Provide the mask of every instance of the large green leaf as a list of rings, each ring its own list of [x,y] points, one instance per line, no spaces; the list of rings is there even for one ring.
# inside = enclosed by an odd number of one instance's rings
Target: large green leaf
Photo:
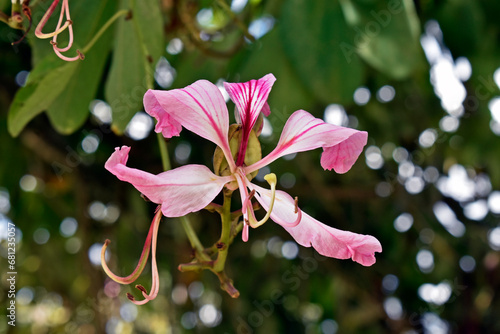
[[[354,90],[361,84],[363,73],[363,66],[358,57],[344,54],[341,45],[352,41],[352,33],[346,24],[340,7],[337,1],[325,0],[310,1],[302,0],[291,0],[283,3],[283,8],[280,28],[285,51],[302,80],[308,87],[323,103],[340,102],[351,102]]]
[[[28,122],[37,115],[47,109],[53,102],[63,91],[78,67],[78,62],[71,62],[50,71],[38,81],[29,81],[26,86],[22,88],[16,93],[8,114],[8,131],[13,136],[17,136]],[[46,63],[51,62],[48,58]],[[42,60],[41,65],[45,64]]]
[[[103,72],[107,54],[110,50],[106,43],[109,43],[109,37],[108,41],[104,40],[96,44],[94,50],[86,57],[85,61],[78,63],[72,79],[68,83],[63,93],[58,96],[48,109],[47,113],[53,127],[60,133],[65,134],[69,134],[75,131],[84,123],[88,116],[89,112],[89,104],[95,97],[98,86]]]
[[[348,24],[353,28],[356,34],[350,42],[343,45],[343,49],[348,53],[355,50],[365,61],[376,69],[389,76],[396,79],[402,79],[408,77],[412,72],[423,60],[422,53],[419,43],[420,25],[412,0],[392,0],[388,1],[370,0],[341,0],[340,3]]]
[[[132,12],[132,18],[126,21],[120,20],[116,32],[114,49],[110,73],[105,86],[105,96],[113,111],[113,130],[119,133],[123,132],[126,126],[135,113],[142,108],[142,99],[145,92],[154,83],[154,65],[162,54],[164,47],[162,19],[158,1],[154,0],[134,1]],[[121,0],[120,8],[130,8],[131,0]]]

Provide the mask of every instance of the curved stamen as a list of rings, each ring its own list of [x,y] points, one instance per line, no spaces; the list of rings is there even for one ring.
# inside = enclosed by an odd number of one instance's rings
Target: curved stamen
[[[270,205],[264,218],[263,218],[259,221],[258,222],[250,220],[250,225],[252,228],[256,228],[262,225],[270,218],[273,208],[275,200],[276,189],[277,179],[275,174],[273,173],[269,173],[271,174],[267,174],[264,178],[268,183],[271,187],[271,198]],[[252,190],[254,193],[255,195],[255,190]]]
[[[59,2],[59,0],[54,0],[53,2],[42,18],[42,19],[37,26],[35,30],[35,34],[38,38],[43,39],[51,38],[59,34],[65,30],[70,25],[70,21],[66,21],[62,27],[58,28],[53,32],[47,34],[42,32],[43,28],[54,11]],[[64,13],[63,8],[64,10],[64,2],[61,10],[60,19],[61,20]]]
[[[293,227],[297,226],[300,222],[302,217],[302,212],[298,206],[298,197],[295,197],[295,206],[294,213],[298,214],[297,219],[292,223],[285,222],[278,218],[279,219],[273,218],[278,224],[279,224],[286,227]]]
[[[252,190],[245,199],[243,203],[242,209],[242,213],[245,214],[247,213],[247,206],[250,204],[251,207],[251,200],[254,196],[255,194],[255,190]]]
[[[149,295],[146,289],[141,285],[134,286],[141,291],[144,298],[144,300],[138,301],[131,295],[126,295],[130,300],[137,305],[142,305],[146,303],[151,300],[155,299],[158,294],[159,290],[159,276],[156,259],[157,235],[158,235],[159,223],[161,219],[162,215],[161,210],[157,209],[157,211],[153,221],[154,228],[153,232],[152,249],[152,282],[151,291]]]
[[[106,263],[105,256],[106,251],[107,247],[111,241],[107,238],[101,250],[101,263],[104,270],[107,275],[113,280],[118,283],[123,284],[129,284],[135,281],[139,277],[143,270],[145,266],[149,256],[152,234],[153,229],[153,225],[151,225],[149,232],[142,251],[138,264],[134,271],[129,275],[125,277],[118,276],[111,271]]]
[[[242,201],[243,224],[242,239],[245,242],[247,242],[249,237],[249,226],[253,226],[258,223],[254,213],[252,204],[251,200],[256,194],[255,190],[252,190],[249,195],[247,192],[247,181],[246,177],[241,168],[237,168],[237,169],[234,175],[238,184]]]
[[[70,24],[68,29],[69,35],[69,39],[68,44],[65,48],[61,48],[57,47],[57,35],[54,36],[52,41],[51,44],[56,47],[58,51],[62,52],[66,52],[67,51],[72,47],[73,41],[73,31],[72,24]]]
[[[240,193],[240,197],[242,202],[242,211],[244,219],[248,219],[248,215],[247,208],[249,201],[249,195],[247,191],[246,182],[245,184],[246,175],[242,174],[240,169],[238,168],[234,175],[236,179]]]
[[[61,13],[56,29],[57,30],[60,26],[62,22],[63,14],[64,12],[66,17],[66,22],[69,22],[69,26],[68,30],[69,34],[69,39],[68,44],[65,48],[61,48],[57,47],[57,39],[58,35],[54,35],[52,42],[55,43],[55,47],[58,51],[63,52],[64,52],[68,51],[71,47],[73,43],[73,34],[72,21],[70,15],[68,0],[63,0],[62,9],[61,8]]]
[[[136,285],[136,288],[140,290],[145,298],[144,300],[138,301],[129,293],[127,293],[127,298],[137,305],[142,305],[155,298],[159,291],[159,277],[156,259],[156,251],[158,231],[162,215],[159,205],[151,225],[138,265],[132,274],[126,277],[120,277],[111,272],[105,261],[105,251],[110,241],[106,240],[101,252],[101,258],[103,269],[110,278],[121,284],[129,284],[135,281],[143,271],[150,252],[150,246],[152,253],[152,282],[151,293],[147,295],[147,291],[142,285]]]
[[[285,221],[280,218],[275,213],[272,217],[272,220],[278,224],[283,226],[286,227],[293,227],[297,226],[300,222],[302,218],[302,212],[298,206],[298,197],[295,197],[294,206],[294,211],[297,215],[297,217],[295,221],[291,223]],[[259,194],[258,192],[254,195],[264,208],[264,209],[268,210],[268,213],[272,211],[272,206],[268,208],[266,203]]]
[[[35,29],[35,34],[38,38],[42,39],[46,39],[51,38],[61,33],[71,25],[71,23],[70,21],[66,21],[63,26],[53,32],[49,33],[43,33],[42,34],[41,29],[37,29],[40,27],[38,26],[36,31]]]
[[[249,225],[248,220],[244,220],[243,224],[242,239],[245,242],[247,242],[249,238]]]
[[[78,50],[76,50],[77,54],[77,56],[73,57],[67,57],[61,54],[56,46],[54,46],[54,51],[59,58],[66,61],[75,61],[81,59],[82,61],[85,57],[83,53],[82,53]]]

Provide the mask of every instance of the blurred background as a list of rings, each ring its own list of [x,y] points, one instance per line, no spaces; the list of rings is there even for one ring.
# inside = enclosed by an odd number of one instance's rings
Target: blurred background
[[[76,55],[76,47],[85,51],[86,60],[67,63],[56,57],[48,40],[35,39],[33,31],[52,1],[34,0],[29,4],[34,24],[24,41],[12,46],[24,33],[0,22],[0,257],[1,263],[0,332],[17,333],[454,333],[500,333],[500,73],[500,2],[493,0],[267,0],[167,0],[121,1],[103,0],[69,1],[75,44],[67,56]],[[140,308],[127,301],[126,292],[137,294],[133,286],[121,286],[109,280],[100,267],[100,250],[105,239],[111,239],[108,263],[118,274],[130,274],[137,262],[155,209],[129,184],[121,182],[102,167],[116,146],[132,146],[129,165],[155,174],[163,171],[153,119],[143,112],[142,97],[147,88],[165,89],[180,88],[204,78],[222,87],[222,83],[253,80],[272,72],[277,79],[269,98],[271,113],[260,136],[264,155],[273,149],[288,115],[301,108],[330,123],[369,131],[368,145],[353,168],[344,176],[323,170],[319,163],[321,150],[283,157],[268,167],[279,177],[279,188],[299,197],[302,209],[319,220],[336,228],[375,236],[383,245],[375,265],[366,268],[349,260],[328,259],[296,244],[283,228],[271,222],[251,232],[249,243],[236,238],[228,253],[227,272],[242,295],[236,300],[220,289],[218,279],[210,272],[180,273],[176,266],[191,260],[192,250],[178,219],[162,219],[157,255],[160,274],[160,296]],[[172,167],[195,163],[211,166],[215,145],[187,131],[167,142]],[[16,328],[7,325],[7,224],[16,224]],[[204,245],[212,245],[220,235],[219,216],[203,211],[189,216]],[[122,15],[89,48],[89,42],[120,8],[133,11],[126,21]],[[149,263],[138,282],[149,289],[152,276]],[[11,1],[1,0],[2,22],[11,15]],[[61,3],[43,31],[54,31]],[[58,37],[61,46],[67,38],[67,31]],[[233,120],[234,104],[227,103]]]

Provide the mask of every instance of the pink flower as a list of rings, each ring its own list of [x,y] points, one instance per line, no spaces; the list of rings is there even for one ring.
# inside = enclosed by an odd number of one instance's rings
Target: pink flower
[[[222,94],[214,84],[202,79],[185,88],[167,91],[149,90],[144,97],[145,111],[157,119],[156,132],[160,132],[167,138],[179,135],[183,127],[216,144],[221,149],[228,166],[228,172],[217,175],[203,165],[187,165],[155,175],[126,166],[130,147],[116,148],[104,167],[123,181],[127,181],[153,202],[160,204],[163,215],[170,217],[178,217],[200,210],[210,204],[225,186],[231,189],[240,191],[244,224],[243,239],[247,241],[249,227],[257,228],[269,218],[286,229],[299,244],[306,247],[314,247],[321,255],[342,259],[349,258],[367,267],[375,263],[375,252],[381,252],[382,248],[380,242],[372,236],[342,231],[323,224],[300,210],[295,199],[283,191],[276,190],[276,177],[273,173],[265,176],[272,189],[266,189],[252,183],[250,174],[268,165],[280,157],[288,154],[322,148],[321,166],[325,169],[345,174],[352,166],[367,143],[367,133],[326,123],[303,110],[296,111],[287,120],[276,148],[263,158],[246,165],[247,151],[252,149],[250,144],[252,133],[261,112],[269,116],[270,110],[266,102],[275,78],[271,73],[260,79],[242,83],[225,83],[225,88],[238,109],[237,118],[240,124],[241,140],[235,153],[228,139],[230,132],[228,111]],[[266,217],[259,221],[255,217],[251,201],[254,197],[267,212]]]
[[[104,261],[105,251],[109,241],[105,243],[101,255],[104,269],[111,278],[122,284],[129,284],[137,279],[145,265],[151,247],[153,254],[153,283],[150,295],[143,286],[136,286],[142,293],[145,299],[137,302],[131,295],[127,295],[135,304],[143,304],[154,298],[158,292],[159,283],[155,254],[158,227],[162,214],[168,217],[178,217],[206,208],[224,187],[233,190],[239,189],[242,202],[243,226],[243,240],[248,241],[249,227],[257,228],[270,218],[288,231],[299,245],[313,247],[322,255],[342,259],[349,258],[367,267],[375,263],[375,252],[383,251],[380,242],[372,236],[342,231],[323,224],[300,210],[297,201],[285,192],[276,190],[276,177],[272,172],[264,177],[270,186],[269,190],[252,183],[252,176],[260,169],[285,155],[323,147],[321,164],[324,169],[345,173],[350,169],[367,143],[367,133],[326,123],[303,110],[295,111],[287,121],[276,148],[264,158],[260,158],[261,153],[256,134],[260,114],[269,115],[270,109],[266,101],[275,79],[271,73],[262,78],[244,83],[225,83],[225,87],[237,108],[236,118],[240,125],[230,127],[226,103],[219,89],[208,81],[200,80],[185,88],[166,91],[149,90],[144,97],[145,111],[157,119],[156,132],[160,132],[167,138],[179,135],[183,127],[216,144],[218,148],[214,156],[215,174],[204,165],[187,165],[155,175],[126,166],[130,147],[117,148],[105,164],[105,168],[122,180],[130,183],[150,200],[160,205],[151,226],[139,263],[133,273],[126,277],[118,277],[111,272]],[[252,203],[254,197],[267,212],[263,219],[257,222]],[[220,163],[215,164],[216,157]]]

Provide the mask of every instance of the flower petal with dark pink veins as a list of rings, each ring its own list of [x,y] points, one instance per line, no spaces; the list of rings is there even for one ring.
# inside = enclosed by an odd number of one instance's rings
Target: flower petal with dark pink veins
[[[239,113],[237,117],[241,122],[243,128],[248,130],[248,133],[252,129],[261,111],[267,116],[269,116],[270,110],[269,105],[267,105],[267,99],[271,89],[276,79],[273,74],[268,74],[257,80],[252,80],[242,83],[231,83],[225,82],[224,86],[231,99],[235,104]]]
[[[229,117],[225,101],[218,87],[206,80],[200,80],[182,89],[175,89],[167,91],[155,90],[148,90],[144,97],[144,101],[145,111],[158,120],[155,131],[160,132],[167,138],[179,135],[181,130],[181,126],[195,133],[204,138],[213,142],[222,149],[227,158],[232,161],[228,141]]]
[[[280,157],[293,153],[306,151],[321,147],[324,149],[321,160],[321,164],[324,169],[331,170],[332,168],[338,173],[344,173],[348,171],[358,158],[367,142],[367,132],[339,126],[327,123],[320,119],[316,118],[306,111],[302,110],[298,110],[292,114],[286,123],[277,146],[274,150],[261,160],[252,165],[245,168],[245,172],[249,173],[259,169],[269,164]]]
[[[155,175],[138,169],[130,168],[126,166],[130,147],[124,146],[116,149],[105,164],[105,168],[116,176],[121,180],[130,183],[150,200],[155,203],[162,205],[161,209],[164,215],[168,217],[177,217],[186,215],[187,213],[199,211],[209,204],[220,192],[225,183],[229,182],[233,179],[231,176],[221,177],[214,174],[205,166],[201,165],[187,165]]]
[[[358,234],[351,232],[339,230],[326,225],[318,221],[305,213],[302,213],[302,217],[299,223],[294,227],[289,227],[282,223],[290,224],[296,219],[297,215],[295,212],[295,203],[291,196],[282,191],[276,191],[275,201],[273,210],[270,218],[282,226],[295,240],[299,244],[305,247],[312,247],[320,254],[329,257],[341,259],[346,259],[350,258],[354,261],[366,266],[372,266],[376,261],[375,256],[375,252],[382,252],[382,247],[379,241],[373,236]],[[249,182],[249,187],[257,192],[255,196],[264,209],[268,210],[271,198],[271,191],[253,184]]]

